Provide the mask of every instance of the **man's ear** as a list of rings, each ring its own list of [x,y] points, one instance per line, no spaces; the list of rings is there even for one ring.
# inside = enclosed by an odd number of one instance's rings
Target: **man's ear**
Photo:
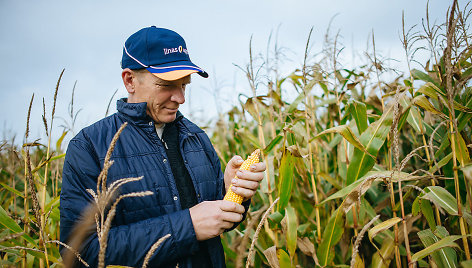
[[[136,77],[134,72],[128,68],[125,68],[122,72],[122,79],[125,86],[129,94],[131,94],[135,92],[135,85],[137,82],[137,77]]]

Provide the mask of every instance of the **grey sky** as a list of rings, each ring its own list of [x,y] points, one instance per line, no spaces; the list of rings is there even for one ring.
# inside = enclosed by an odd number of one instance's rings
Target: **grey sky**
[[[43,96],[50,116],[54,88],[61,69],[65,70],[59,93],[56,114],[65,117],[73,85],[77,80],[75,109],[83,109],[79,116],[76,131],[104,116],[108,100],[117,88],[117,97],[127,96],[121,80],[120,62],[123,44],[126,38],[137,30],[150,25],[173,29],[182,35],[186,41],[192,61],[209,72],[211,76],[227,86],[224,97],[225,103],[232,104],[239,91],[248,90],[244,78],[233,64],[245,65],[248,61],[248,43],[252,34],[254,51],[265,51],[269,34],[280,26],[278,37],[279,45],[290,49],[289,58],[293,61],[286,64],[283,69],[290,70],[302,62],[303,52],[309,29],[314,25],[313,44],[320,45],[330,19],[337,14],[332,27],[344,36],[344,46],[349,47],[353,44],[356,49],[365,49],[369,33],[374,30],[378,49],[394,56],[401,57],[401,44],[398,37],[401,26],[401,16],[404,9],[407,25],[420,24],[425,12],[426,0],[367,0],[355,1],[341,0],[325,1],[306,0],[282,1],[277,0],[245,1],[120,1],[26,1],[0,0],[0,53],[1,102],[0,125],[3,133],[8,130],[17,134],[17,141],[21,141],[24,133],[27,108],[31,95],[35,92],[35,101],[33,110],[31,139],[44,136],[41,118]],[[216,115],[212,96],[203,88],[211,88],[211,80],[195,76],[187,92],[187,101],[190,97],[192,109],[199,109],[207,115]],[[444,21],[447,8],[453,1],[444,0],[430,0],[430,15],[433,20]],[[187,102],[182,109],[184,114],[189,113],[189,106]],[[63,122],[56,118],[55,127]],[[458,3],[463,7],[467,1],[463,0]],[[114,101],[110,110],[115,111]],[[59,134],[59,129],[55,128],[55,134]]]

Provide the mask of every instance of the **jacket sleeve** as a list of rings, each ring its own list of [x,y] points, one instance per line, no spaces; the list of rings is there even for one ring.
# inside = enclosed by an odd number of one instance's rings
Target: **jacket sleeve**
[[[192,254],[199,248],[188,208],[187,209],[169,214],[136,222],[131,224],[112,227],[109,232],[106,253],[106,264],[117,264],[131,266],[141,266],[145,256],[153,244],[160,238],[168,234],[172,234],[156,251],[151,259],[152,266],[160,266],[173,263]],[[60,206],[60,232],[61,241],[65,243],[69,240],[75,224],[80,220],[80,216],[93,201],[92,196],[85,190],[90,189],[96,192],[96,184],[98,175],[101,169],[97,156],[87,141],[73,139],[68,146],[63,171],[63,177]],[[81,257],[92,267],[96,267],[98,263],[99,244],[97,235],[95,232],[82,242]]]

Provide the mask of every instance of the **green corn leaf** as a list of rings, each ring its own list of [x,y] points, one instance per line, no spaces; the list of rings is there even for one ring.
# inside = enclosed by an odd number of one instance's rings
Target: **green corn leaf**
[[[292,267],[290,258],[288,254],[282,249],[277,249],[277,257],[279,262],[280,268],[290,268]]]
[[[467,65],[469,61],[470,63],[470,59],[472,55],[472,47],[469,47],[466,51],[468,52],[463,53],[459,59],[460,66],[466,66],[466,63]]]
[[[12,218],[8,216],[7,212],[5,211],[3,207],[0,207],[0,224],[2,225],[14,233],[18,233],[23,232],[23,230]],[[38,248],[38,246],[33,238],[26,234],[23,234],[22,237],[33,245],[37,248]]]
[[[356,123],[358,130],[359,134],[362,134],[368,126],[366,105],[364,103],[354,100],[352,100],[349,106],[349,110]]]
[[[420,126],[420,120],[423,120],[422,119],[417,107],[412,106],[411,100],[410,98],[405,96],[403,94],[399,101],[405,111],[403,115],[407,114],[407,118],[406,119],[409,124],[413,127],[416,132],[421,133],[422,131],[421,127]],[[400,127],[400,123],[399,121],[399,125]]]
[[[465,268],[469,268],[472,267],[472,260],[469,260],[461,262],[461,267]]]
[[[9,186],[4,183],[1,183],[0,181],[0,186],[1,184],[3,188],[8,190],[9,191],[22,198],[24,198],[23,194],[19,191]]]
[[[412,256],[412,261],[417,261],[427,256],[432,254],[434,252],[445,247],[458,247],[458,246],[454,241],[461,238],[463,236],[457,235],[451,235],[453,236],[448,236],[434,243],[422,250],[416,253]]]
[[[280,199],[277,205],[277,211],[283,211],[287,205],[289,201],[291,194],[292,194],[293,180],[294,158],[290,152],[286,151],[282,158],[280,168],[279,170],[280,174],[278,189],[278,195]]]
[[[456,253],[454,249],[445,247],[434,252],[430,254],[434,260],[439,267],[457,267],[457,257]],[[430,228],[419,232],[418,231],[418,236],[425,247],[431,246],[432,245],[441,239],[434,235]],[[441,232],[446,232],[444,238],[449,235],[443,226],[437,226],[437,230]]]
[[[457,202],[454,196],[445,189],[443,187],[437,186],[430,186],[425,188],[426,194],[421,198],[426,199],[431,201],[435,204],[439,206],[448,212],[448,214],[453,215],[457,215],[458,212],[457,207]]]
[[[420,200],[418,196],[414,201],[412,205],[412,215],[414,216],[418,215],[421,210],[420,205]]]
[[[285,216],[278,211],[275,211],[275,212],[269,215],[268,218],[271,221],[275,223],[280,223],[283,219],[284,217]]]
[[[334,258],[334,247],[339,241],[344,231],[344,214],[342,210],[338,208],[333,214],[329,220],[323,232],[322,239],[317,251],[317,255],[320,265],[325,266],[329,264]]]
[[[419,80],[425,81],[426,82],[430,82],[437,86],[438,87],[440,86],[437,81],[435,81],[432,77],[425,73],[416,69],[413,69],[412,68],[411,73],[414,79]]]
[[[461,104],[456,101],[454,101],[453,106],[454,104],[454,109],[465,113],[470,113],[468,114],[472,113],[472,109]]]
[[[457,118],[458,124],[458,131],[462,131],[472,117],[472,114],[470,113],[461,112]],[[465,102],[465,106],[472,109],[472,97],[469,96],[469,97],[466,104]]]
[[[283,140],[283,134],[279,134],[273,139],[272,140],[266,147],[263,151],[264,155],[266,155],[272,151],[275,146]]]
[[[351,128],[347,125],[340,125],[323,131],[316,136],[315,135],[314,139],[330,133],[338,133],[342,135],[347,141],[363,152],[367,154],[372,157],[373,157],[366,149],[361,143],[354,133],[353,133]]]
[[[348,195],[355,191],[359,191],[361,190],[364,192],[368,189],[357,189],[361,186],[362,182],[368,178],[373,176],[376,181],[382,181],[382,178],[386,177],[390,177],[392,175],[392,171],[370,171],[358,180],[348,185],[342,189],[335,193],[330,196],[321,202],[320,205],[321,205],[331,200],[339,198],[343,198]],[[402,172],[395,172],[393,175],[393,180],[403,180],[408,178],[409,174]],[[365,183],[364,187],[371,186]]]
[[[59,159],[64,158],[66,154],[64,154],[66,153],[62,154],[51,157],[50,161],[53,161]]]
[[[380,119],[371,124],[362,134],[360,138],[360,141],[371,155],[376,156],[379,150],[384,143],[386,139],[392,123],[393,115],[393,105],[390,105],[384,112]],[[375,163],[375,160],[365,152],[355,148],[354,153],[347,172],[347,179],[346,184],[348,185],[357,180],[371,170]]]
[[[407,108],[405,111],[404,111],[400,117],[398,124],[398,131],[402,131],[401,130],[403,127],[405,123],[406,121],[407,123],[408,118],[410,115],[410,111],[412,107]]]
[[[336,179],[332,177],[328,174],[324,172],[321,172],[317,174],[319,177],[325,180],[329,183],[335,188],[339,190],[343,189],[342,188],[340,184]]]
[[[286,227],[286,237],[287,247],[289,254],[291,260],[293,260],[297,246],[297,235],[298,221],[295,209],[291,206],[287,206],[285,209]]]
[[[420,202],[421,211],[422,213],[425,217],[431,229],[434,230],[436,229],[436,223],[434,213],[431,205],[429,201],[425,199],[422,199],[418,202]]]
[[[44,210],[47,214],[49,211],[49,210],[58,208],[60,204],[60,196],[58,196],[53,199],[47,204],[46,205],[44,209]]]
[[[445,165],[452,159],[452,152],[450,153],[439,161],[435,166],[431,167],[432,168],[428,171],[433,174],[436,172]]]

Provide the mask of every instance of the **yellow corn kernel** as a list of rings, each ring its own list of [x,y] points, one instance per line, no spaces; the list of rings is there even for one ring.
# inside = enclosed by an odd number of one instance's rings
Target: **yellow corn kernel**
[[[256,149],[242,164],[239,170],[249,170],[250,166],[255,163],[259,163],[260,149]],[[234,193],[231,189],[233,185],[231,184],[224,198],[224,200],[226,200],[234,202],[240,204],[243,202],[243,197]]]

